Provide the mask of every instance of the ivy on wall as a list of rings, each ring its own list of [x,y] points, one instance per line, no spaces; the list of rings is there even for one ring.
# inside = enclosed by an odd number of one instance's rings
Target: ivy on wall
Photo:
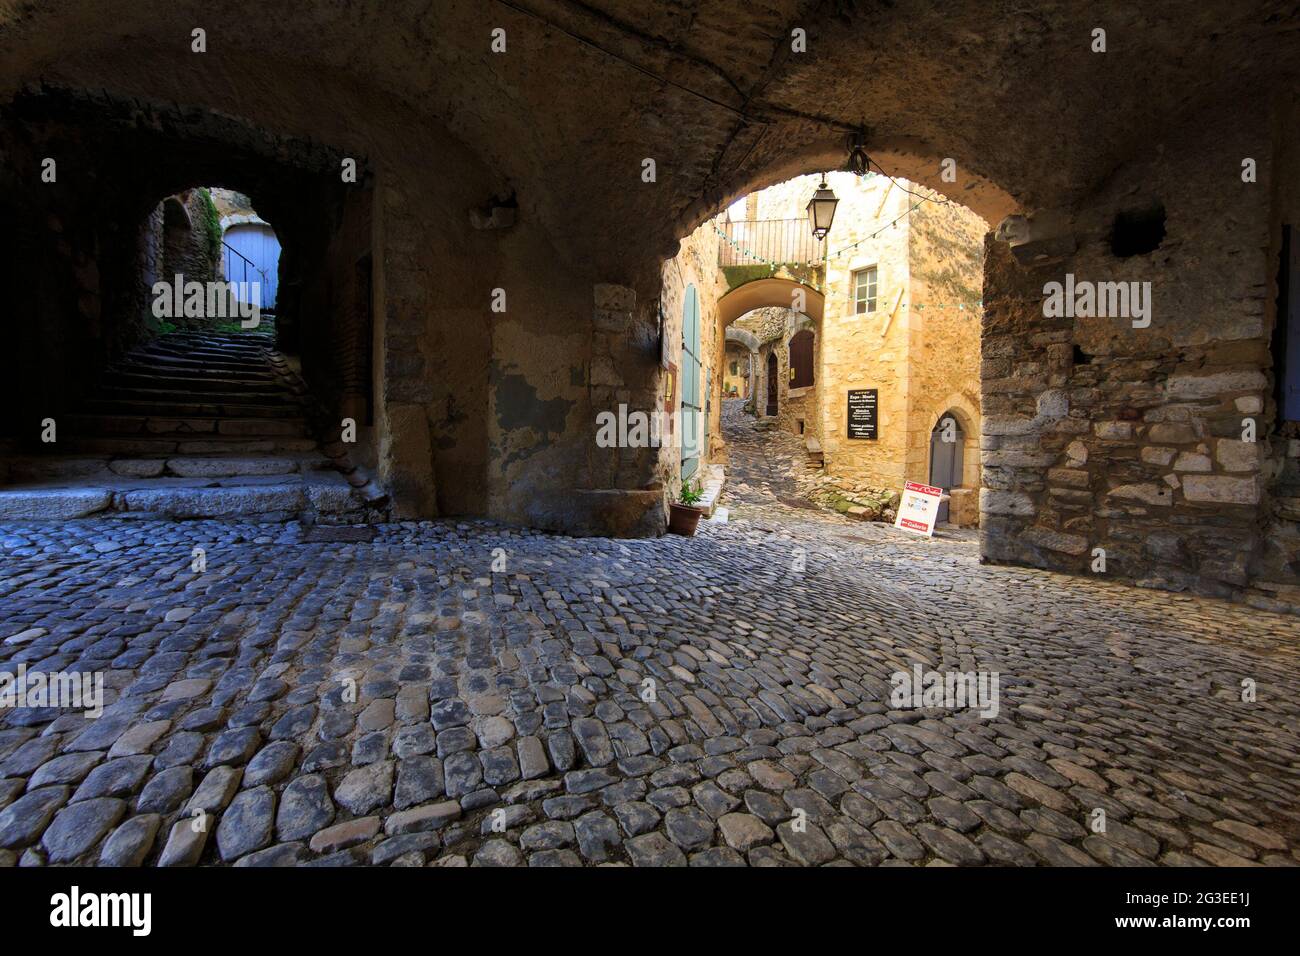
[[[210,191],[206,188],[199,188],[199,194],[202,206],[203,226],[207,242],[209,260],[214,263],[220,260],[223,232],[220,222],[220,215],[213,201]]]

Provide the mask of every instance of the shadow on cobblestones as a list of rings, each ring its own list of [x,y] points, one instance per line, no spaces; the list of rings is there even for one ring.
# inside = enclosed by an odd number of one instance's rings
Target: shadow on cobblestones
[[[113,520],[0,527],[0,656],[7,671],[103,671],[110,701],[98,721],[51,709],[10,709],[0,732],[0,863],[416,865],[741,864],[1295,864],[1300,850],[1297,798],[1300,715],[1294,621],[1233,605],[1022,569],[981,566],[971,538],[911,539],[889,528],[790,505],[776,450],[762,464],[733,440],[729,523],[707,522],[698,537],[625,542],[521,533],[478,521],[380,525],[370,541],[316,541],[298,525]],[[989,720],[968,709],[891,709],[890,675],[922,668],[1000,673],[1000,712]],[[211,815],[206,833],[188,823],[195,807]],[[1241,700],[1245,680],[1258,688],[1255,702]]]

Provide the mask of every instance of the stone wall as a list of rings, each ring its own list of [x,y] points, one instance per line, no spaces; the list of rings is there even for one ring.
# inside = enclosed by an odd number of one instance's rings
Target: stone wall
[[[724,396],[748,399],[750,395],[753,357],[749,349],[734,343],[726,343],[724,358],[723,390]]]
[[[377,466],[379,441],[375,428],[375,392],[373,384],[374,339],[372,257],[374,196],[372,190],[363,187],[344,195],[335,229],[324,236],[323,248],[307,252],[325,266],[291,282],[283,300],[291,304],[283,330],[276,322],[281,343],[301,356],[302,369],[315,403],[324,414],[321,438],[334,439],[346,417],[356,423],[356,443],[348,450],[354,462],[370,468]]]
[[[165,199],[161,204],[163,225],[163,257],[161,278],[170,283],[180,274],[183,281],[205,283],[220,278],[221,247],[219,242],[214,242],[209,233],[209,220],[216,221],[216,210],[206,189],[197,186]],[[215,325],[214,320],[201,317],[176,316],[166,321],[178,328],[199,329]]]
[[[970,505],[959,520],[955,509],[949,508],[955,524],[977,524],[976,492],[979,487],[980,383],[979,317],[981,310],[984,238],[989,226],[979,217],[955,202],[943,205],[925,203],[913,209],[906,221],[908,228],[910,282],[904,306],[909,314],[909,394],[907,479],[929,482],[931,432],[947,413],[955,417],[964,437],[962,488],[970,489]]]
[[[1286,320],[1278,309],[1279,277],[1275,274],[1270,288],[1272,301],[1266,303],[1267,324],[1275,330],[1272,340],[1274,386],[1264,403],[1274,411],[1273,426],[1260,450],[1261,474],[1265,483],[1264,534],[1261,550],[1252,565],[1248,601],[1266,608],[1300,610],[1300,422],[1284,420],[1281,415],[1281,389],[1278,384],[1278,367],[1285,341],[1276,328]],[[1300,131],[1300,103],[1293,98],[1278,107],[1274,128],[1279,132],[1271,179],[1273,193],[1269,251],[1266,262],[1281,265],[1281,240],[1283,224],[1291,225],[1293,243],[1300,242]],[[1288,291],[1291,303],[1300,298],[1300,289],[1293,285]]]
[[[1261,566],[1270,501],[1261,461],[1286,459],[1291,447],[1273,437],[1275,412],[1268,375],[1276,242],[1269,184],[1281,173],[1261,145],[1270,142],[1268,116],[1244,109],[1218,129],[1212,143],[1191,136],[1168,141],[1121,168],[1089,201],[1071,212],[1074,252],[1025,269],[1002,243],[990,242],[986,259],[983,335],[983,551],[986,558],[1117,577],[1148,586],[1242,599],[1257,589],[1266,601],[1294,599],[1293,586],[1265,586],[1264,575],[1276,576],[1285,559],[1266,573]],[[1150,282],[1150,326],[1136,329],[1128,316],[1045,317],[1044,284],[1069,275],[1077,282]],[[1162,217],[1164,234],[1133,250],[1131,222]],[[1295,546],[1285,520],[1272,525],[1279,554]],[[1242,157],[1258,156],[1259,183],[1241,181]],[[1259,419],[1258,442],[1243,442],[1243,418]]]
[[[827,262],[825,287],[827,294],[823,327],[820,371],[822,431],[826,474],[882,488],[901,488],[907,469],[912,365],[909,361],[912,313],[905,307],[910,276],[907,220],[888,226],[906,211],[909,197],[880,176],[860,180],[848,174],[833,174],[828,181],[841,201],[827,243],[831,256]],[[878,439],[848,439],[846,401],[850,389],[877,389]],[[853,310],[853,273],[874,266],[877,270],[877,294],[875,311],[859,314]],[[804,177],[805,192],[816,184]]]

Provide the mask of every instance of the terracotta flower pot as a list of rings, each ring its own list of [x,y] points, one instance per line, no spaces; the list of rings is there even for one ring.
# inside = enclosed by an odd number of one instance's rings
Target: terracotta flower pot
[[[676,502],[671,502],[670,507],[670,518],[668,528],[669,532],[685,536],[694,536],[705,509]]]

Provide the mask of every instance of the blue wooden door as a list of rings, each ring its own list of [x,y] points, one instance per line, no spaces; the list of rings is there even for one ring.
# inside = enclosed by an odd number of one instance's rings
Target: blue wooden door
[[[693,476],[698,468],[702,445],[702,420],[700,344],[700,322],[698,293],[693,285],[688,285],[683,308],[683,332],[681,374],[681,474],[684,479]]]
[[[230,282],[258,282],[260,287],[260,309],[273,310],[276,299],[280,245],[273,230],[265,224],[248,223],[234,225],[225,230],[224,241],[229,248],[224,249],[224,263],[226,271],[226,280]]]

